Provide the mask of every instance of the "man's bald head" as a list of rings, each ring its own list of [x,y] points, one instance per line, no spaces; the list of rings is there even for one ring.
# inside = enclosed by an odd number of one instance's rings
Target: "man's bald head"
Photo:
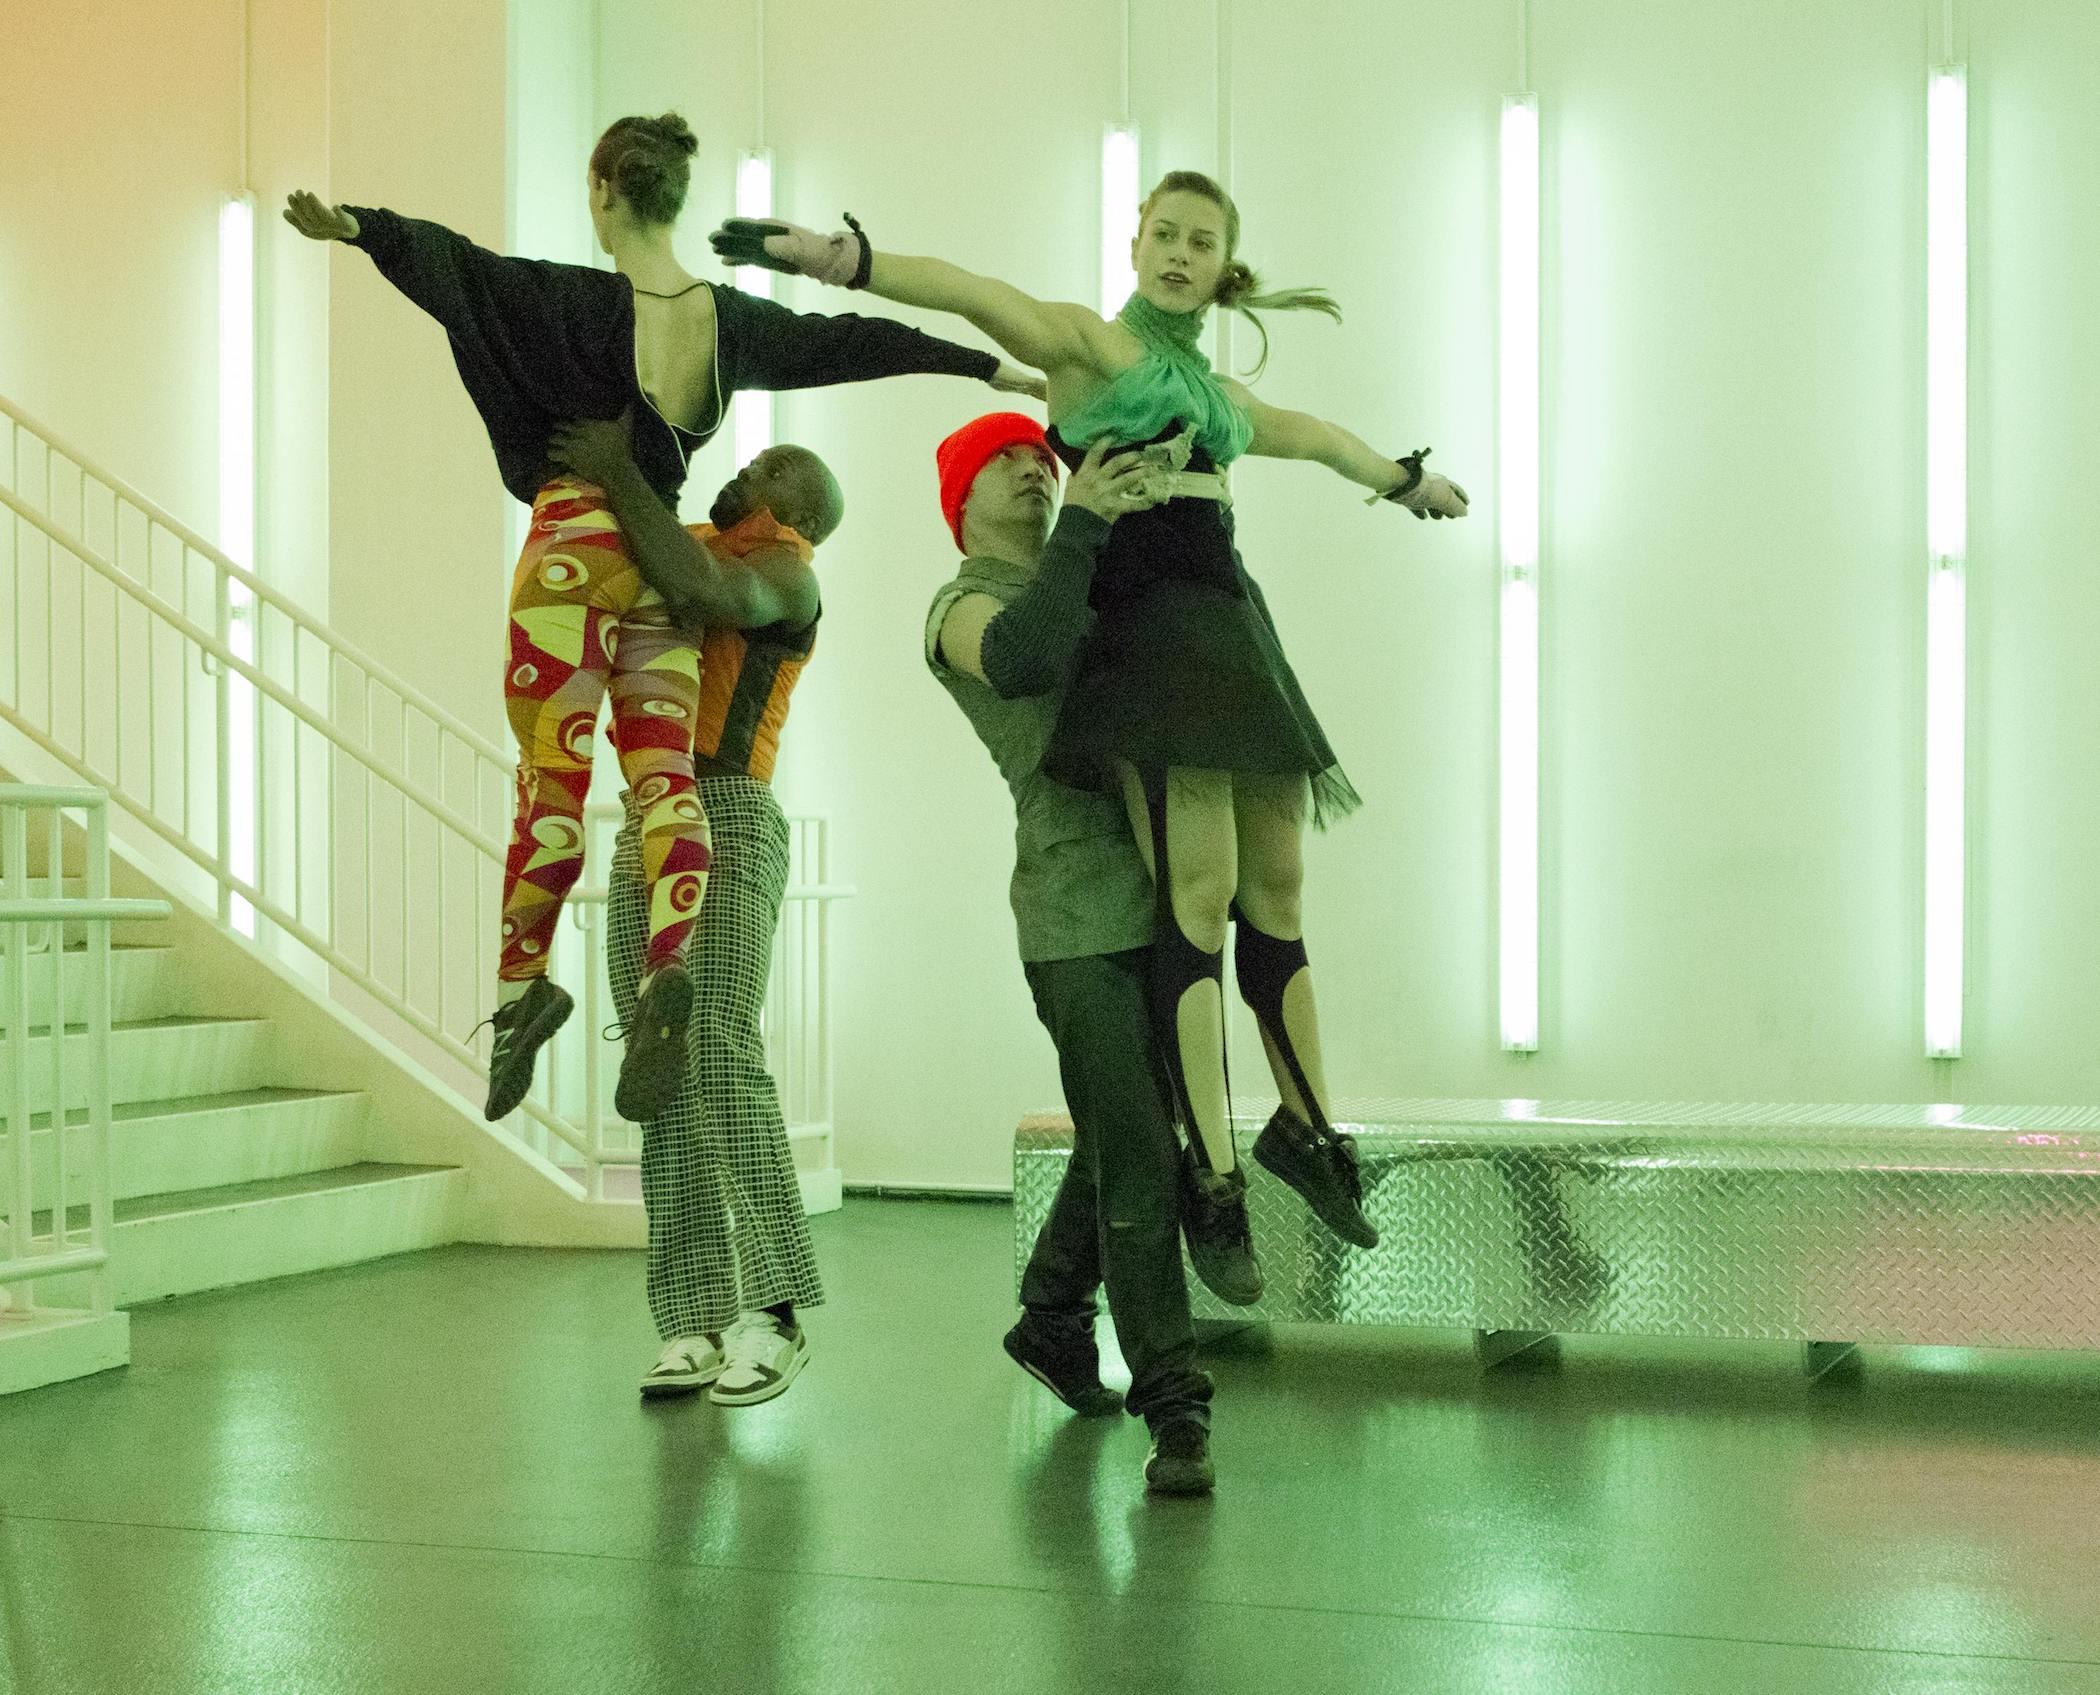
[[[795,530],[814,547],[823,544],[838,528],[844,517],[843,492],[824,460],[810,450],[789,443],[767,448],[742,469],[718,494],[709,515],[718,529],[727,529],[760,508],[769,509],[777,521]]]

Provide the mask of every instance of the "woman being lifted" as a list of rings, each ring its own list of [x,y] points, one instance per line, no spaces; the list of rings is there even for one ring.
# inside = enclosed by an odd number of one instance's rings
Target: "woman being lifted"
[[[1424,518],[1464,517],[1465,490],[1423,466],[1426,448],[1396,462],[1325,420],[1268,405],[1213,369],[1198,344],[1208,310],[1298,309],[1341,315],[1323,290],[1265,293],[1239,257],[1240,215],[1221,186],[1198,172],[1172,172],[1145,200],[1133,252],[1137,290],[1112,322],[1079,305],[1050,303],[943,261],[875,252],[857,223],[832,237],[773,221],[731,220],[712,239],[717,252],[734,264],[759,264],[965,317],[1020,361],[1047,373],[1053,450],[1075,466],[1093,442],[1145,447],[1165,503],[1117,519],[1090,578],[1073,580],[1063,617],[1093,609],[1045,768],[1066,782],[1120,790],[1153,873],[1158,902],[1150,999],[1161,1050],[1200,1158],[1187,1166],[1186,1215],[1217,1235],[1235,1212],[1245,1234],[1245,1175],[1238,1167],[1226,1099],[1221,959],[1229,920],[1237,920],[1235,975],[1260,1027],[1282,1103],[1255,1143],[1254,1157],[1297,1190],[1329,1228],[1358,1246],[1375,1247],[1352,1146],[1332,1131],[1301,917],[1302,833],[1308,812],[1321,827],[1359,804],[1283,655],[1266,603],[1237,553],[1225,467],[1242,455],[1314,461]]]

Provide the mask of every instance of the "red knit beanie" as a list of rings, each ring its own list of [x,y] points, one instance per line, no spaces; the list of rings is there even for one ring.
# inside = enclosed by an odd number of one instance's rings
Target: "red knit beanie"
[[[962,526],[963,508],[976,477],[989,462],[1011,446],[1026,445],[1038,450],[1053,468],[1053,478],[1062,470],[1041,426],[1026,415],[1010,412],[985,415],[960,428],[940,443],[936,453],[941,509],[959,549],[963,549]]]

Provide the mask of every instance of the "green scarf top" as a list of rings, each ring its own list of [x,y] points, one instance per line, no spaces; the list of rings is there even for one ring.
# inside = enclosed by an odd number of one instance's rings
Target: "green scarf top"
[[[1104,438],[1120,444],[1150,441],[1178,420],[1193,429],[1195,440],[1220,468],[1247,451],[1254,432],[1247,411],[1232,398],[1197,344],[1205,313],[1170,313],[1134,293],[1118,315],[1118,321],[1136,335],[1147,351],[1139,363],[1119,375],[1074,416],[1056,425],[1061,438],[1077,447]]]

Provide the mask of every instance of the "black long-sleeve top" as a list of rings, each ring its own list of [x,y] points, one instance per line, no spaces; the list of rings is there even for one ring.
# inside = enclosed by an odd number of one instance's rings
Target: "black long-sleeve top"
[[[789,390],[919,373],[989,379],[999,367],[996,355],[936,338],[892,320],[851,315],[800,314],[728,286],[710,283],[716,310],[716,406],[700,431],[674,430],[641,392],[636,366],[634,294],[627,278],[615,271],[495,254],[444,226],[377,208],[345,206],[360,226],[353,244],[367,252],[383,276],[440,323],[448,335],[458,372],[486,427],[506,489],[527,505],[553,473],[546,451],[553,428],[571,418],[611,419],[632,410],[634,458],[653,490],[675,511],[689,455],[717,433],[737,389]]]

